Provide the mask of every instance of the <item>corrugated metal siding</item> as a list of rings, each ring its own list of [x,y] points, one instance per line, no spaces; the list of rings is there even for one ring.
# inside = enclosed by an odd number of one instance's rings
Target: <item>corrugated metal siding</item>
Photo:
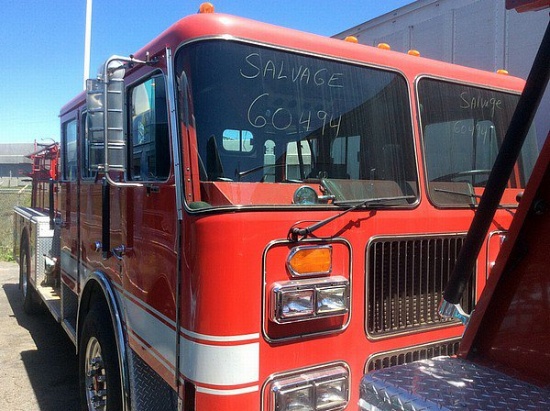
[[[548,10],[518,14],[515,10],[505,10],[504,1],[472,0],[418,0],[406,6],[335,35],[336,38],[344,38],[348,35],[355,35],[362,44],[375,45],[381,42],[389,43],[393,50],[404,52],[410,49],[418,49],[422,56],[476,68],[492,71],[504,68],[512,75],[526,78],[528,74],[548,23]],[[535,121],[538,132],[539,144],[543,142],[550,128],[550,92],[547,90]]]
[[[35,146],[32,144],[18,143],[20,144],[0,144],[0,164],[31,164],[32,162],[27,156],[35,151]]]
[[[450,47],[452,40],[452,16],[446,15],[439,15],[425,21],[421,21],[411,27],[411,41],[407,48],[416,48],[411,45],[423,45],[420,49],[423,56],[435,59],[442,59],[448,61],[452,60],[452,47]],[[434,31],[442,34],[434,37]]]
[[[497,27],[497,23],[495,20],[495,8],[498,2],[486,1],[481,1],[470,4],[466,7],[461,7],[454,10],[453,23],[453,63],[474,67],[494,72],[497,68],[495,64],[496,56],[504,50],[496,50],[496,38],[504,34]],[[502,67],[501,62],[498,68]]]

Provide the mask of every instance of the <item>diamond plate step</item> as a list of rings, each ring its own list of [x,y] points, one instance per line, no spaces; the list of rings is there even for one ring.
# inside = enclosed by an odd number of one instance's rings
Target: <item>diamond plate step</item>
[[[550,391],[513,378],[500,372],[461,359],[446,357],[438,357],[433,359],[420,361],[377,371],[365,375],[361,382],[361,397],[359,403],[361,410],[375,411],[396,410],[404,411],[459,410],[535,410],[539,411],[550,410]]]

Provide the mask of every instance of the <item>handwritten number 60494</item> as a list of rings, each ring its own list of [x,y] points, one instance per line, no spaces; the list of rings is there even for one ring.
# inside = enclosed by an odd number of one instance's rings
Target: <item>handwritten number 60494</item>
[[[261,129],[267,126],[278,131],[285,131],[292,128],[294,131],[293,125],[299,130],[306,132],[310,132],[316,129],[320,129],[322,136],[331,129],[338,137],[342,118],[325,110],[306,110],[302,111],[289,109],[284,107],[269,107],[269,93],[263,93],[254,99],[249,106],[247,113],[247,117],[250,124],[253,128]]]

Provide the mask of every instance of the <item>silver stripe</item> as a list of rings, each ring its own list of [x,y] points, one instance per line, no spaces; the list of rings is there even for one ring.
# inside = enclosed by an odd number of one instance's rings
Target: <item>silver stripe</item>
[[[259,339],[259,333],[247,334],[243,335],[221,336],[206,335],[187,330],[183,328],[180,328],[180,331],[184,334],[190,337],[207,341],[220,342],[231,342],[240,341],[255,340]]]
[[[259,342],[227,346],[220,346],[194,342],[180,335],[181,353],[180,372],[186,377],[198,383],[214,385],[238,385],[256,383],[259,379]],[[175,364],[176,354],[175,342],[175,330],[161,321],[127,297],[125,301],[129,329],[156,352],[152,352],[146,347],[147,351],[163,364]],[[186,330],[181,330],[188,336],[198,336],[209,341],[216,341],[227,342],[249,340],[253,338],[259,338],[259,334],[254,334],[231,336],[212,336],[195,333]],[[213,390],[212,393],[217,392],[227,392],[224,390]],[[146,305],[142,304],[152,311],[156,311]],[[252,389],[250,386],[242,390]]]
[[[213,395],[224,396],[243,394],[245,394],[259,391],[259,385],[255,385],[253,386],[247,387],[239,389],[225,390],[212,389],[208,388],[200,387],[196,387],[196,391],[201,393]]]
[[[259,342],[234,346],[217,346],[201,344],[182,338],[180,342],[182,346],[182,355],[180,368],[180,372],[192,380],[201,383],[217,385],[236,385],[253,383],[259,381]]]
[[[157,319],[149,313],[141,308],[129,299],[125,297],[126,312],[130,327],[132,331],[160,354],[169,364],[175,364],[175,331]]]

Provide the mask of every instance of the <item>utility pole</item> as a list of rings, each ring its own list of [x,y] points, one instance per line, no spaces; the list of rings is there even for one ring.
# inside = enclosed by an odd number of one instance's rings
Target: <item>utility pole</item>
[[[84,63],[83,88],[86,89],[86,81],[89,77],[90,67],[90,60],[91,38],[91,34],[92,12],[92,0],[86,0],[86,13],[85,36],[84,59]]]

